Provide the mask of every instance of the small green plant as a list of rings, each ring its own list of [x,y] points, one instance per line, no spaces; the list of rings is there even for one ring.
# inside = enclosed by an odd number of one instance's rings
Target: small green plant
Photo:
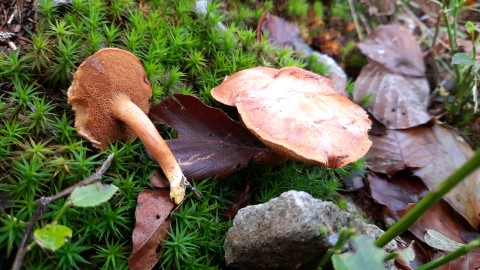
[[[445,95],[445,107],[448,113],[446,116],[448,122],[452,123],[458,126],[469,126],[472,120],[477,117],[478,97],[479,63],[477,59],[478,51],[477,53],[476,48],[480,41],[478,33],[479,31],[472,22],[467,21],[464,28],[466,35],[462,32],[458,20],[460,14],[473,7],[467,5],[465,0],[458,0],[454,1],[442,1],[441,6],[441,16],[438,16],[436,33],[442,32],[441,26],[441,18],[445,23],[445,31],[448,37],[450,48],[449,52],[452,58],[453,71],[450,66],[440,61],[455,79],[454,89]],[[458,43],[458,38],[464,37],[472,43],[472,51],[468,54],[462,51]],[[436,42],[435,38],[432,42]]]
[[[72,229],[66,226],[58,224],[59,222],[69,208],[73,206],[78,207],[94,207],[108,201],[118,189],[115,185],[106,185],[96,182],[108,168],[113,158],[113,154],[107,160],[100,170],[92,176],[52,197],[42,197],[39,202],[41,204],[36,208],[36,213],[40,213],[41,209],[46,207],[51,202],[57,200],[70,194],[69,198],[65,201],[54,217],[51,223],[46,224],[41,228],[33,230],[33,242],[27,245],[33,225],[38,217],[38,214],[34,215],[30,221],[26,231],[12,267],[15,270],[21,268],[23,261],[26,252],[32,250],[34,246],[38,245],[43,248],[54,252],[61,248],[72,236]],[[79,253],[84,250],[76,248],[75,244],[68,249],[64,249],[64,251],[72,251],[68,257],[70,265],[76,265],[74,257],[83,262],[87,263],[83,258],[79,257]],[[13,227],[8,231],[12,232]]]

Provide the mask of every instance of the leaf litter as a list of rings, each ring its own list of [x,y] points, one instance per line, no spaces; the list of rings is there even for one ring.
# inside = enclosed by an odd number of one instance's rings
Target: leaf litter
[[[155,122],[169,125],[179,133],[178,139],[166,141],[168,145],[177,159],[186,177],[201,180],[208,178],[226,176],[246,167],[249,161],[257,155],[272,152],[243,126],[231,118],[221,110],[206,105],[197,98],[192,96],[177,94],[167,98],[150,110],[149,117]]]
[[[470,234],[477,235],[476,230],[470,226],[466,220],[455,211],[446,201],[442,200],[431,208],[417,221],[408,230],[419,240],[428,245],[436,250],[443,245],[448,245],[452,242],[459,244],[465,244],[470,240],[464,236]],[[428,192],[427,188],[417,176],[407,175],[403,172],[390,177],[379,174],[368,174],[368,183],[371,190],[371,194],[375,201],[385,206],[387,215],[397,222],[404,215]],[[472,260],[472,258],[480,257],[480,250],[477,249],[443,267],[442,269],[472,269],[479,266],[480,260]],[[432,230],[434,235],[440,234],[443,238],[435,242],[431,240]],[[466,265],[468,268],[448,268],[449,265]],[[434,254],[444,254],[440,251],[434,251]]]
[[[367,155],[367,164],[370,170],[385,174],[381,177],[370,173],[368,177],[373,199],[385,206],[391,217],[397,220],[416,204],[430,188],[434,188],[438,183],[461,165],[473,152],[466,143],[460,141],[453,132],[433,122],[427,111],[430,90],[425,76],[425,66],[422,53],[413,36],[403,27],[396,25],[380,27],[357,47],[369,57],[369,64],[365,66],[356,83],[354,99],[358,102],[370,95],[374,98],[365,104],[373,117],[388,128],[380,135],[370,135],[373,145]],[[244,167],[251,159],[268,153],[268,148],[251,134],[244,126],[234,121],[221,111],[205,105],[195,98],[176,94],[166,99],[152,110],[150,116],[154,121],[171,126],[179,132],[179,139],[169,141],[169,145],[178,159],[187,176],[196,179],[228,175]],[[478,227],[478,194],[472,191],[478,190],[478,175],[458,187],[457,191],[435,206],[409,229],[418,239],[438,249],[453,249],[452,243],[462,244],[469,241],[462,236],[477,233],[473,227]],[[253,87],[268,87],[276,69],[261,67],[247,77],[244,70],[228,77],[228,83],[234,84],[238,82],[239,92],[228,92],[222,102],[228,105],[237,105],[247,90]],[[463,270],[478,265],[479,252],[474,251],[441,268],[456,266]],[[234,198],[235,202],[227,215],[231,218],[251,197],[251,185],[249,181],[244,189]],[[292,42],[289,37],[278,37],[281,43],[287,44]],[[406,177],[397,176],[400,171],[415,173]],[[291,27],[282,22],[279,29]],[[296,31],[290,31],[294,34],[293,41],[299,37]],[[226,153],[226,149],[233,151],[218,157],[218,153]],[[233,155],[233,162],[225,164],[226,156],[230,161]],[[437,252],[438,257],[444,253]],[[183,158],[180,153],[186,153]]]
[[[362,70],[356,82],[353,98],[357,103],[367,99],[366,107],[375,119],[385,126],[386,130],[370,135],[372,146],[366,156],[366,164],[370,171],[368,179],[372,197],[379,203],[384,205],[389,216],[396,220],[408,212],[429,190],[433,189],[472,156],[474,152],[468,144],[454,131],[434,122],[434,118],[428,114],[430,89],[425,76],[425,67],[421,50],[413,36],[404,27],[395,25],[379,26],[370,36],[358,44],[359,49],[369,58],[369,62]],[[477,230],[480,223],[480,172],[471,175],[444,197],[443,201],[434,206],[409,229],[420,240],[436,249],[453,250],[452,243],[464,244],[470,240],[463,237],[470,234],[479,235]],[[445,266],[440,269],[472,269],[480,266],[480,252],[476,250]],[[437,257],[445,253],[436,250]]]
[[[170,213],[174,209],[175,205],[173,201],[171,201],[168,188],[151,190],[140,192],[137,199],[137,204],[135,214],[135,218],[136,222],[132,236],[133,248],[131,253],[128,259],[129,269],[152,269],[158,261],[163,253],[165,249],[161,242],[168,237],[168,231],[171,225]]]

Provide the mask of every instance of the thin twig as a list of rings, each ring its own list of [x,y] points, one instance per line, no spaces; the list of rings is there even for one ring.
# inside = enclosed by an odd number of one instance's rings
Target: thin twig
[[[34,225],[41,213],[46,208],[48,204],[59,199],[67,196],[72,193],[75,188],[93,183],[101,178],[103,174],[107,171],[113,159],[114,154],[110,154],[106,160],[103,164],[95,173],[74,185],[67,188],[60,192],[55,195],[48,197],[43,197],[34,202],[40,204],[36,207],[35,211],[27,225],[25,230],[23,239],[15,257],[11,270],[17,270],[21,269],[21,268],[25,254],[29,251],[27,244],[31,236]]]
[[[28,252],[27,243],[30,237],[33,230],[34,224],[40,215],[40,213],[44,210],[46,206],[42,205],[40,205],[36,207],[35,211],[27,225],[25,229],[24,236],[21,243],[16,255],[15,258],[14,262],[11,269],[13,270],[20,269],[25,255]]]
[[[184,180],[186,187],[190,188],[192,192],[196,195],[197,198],[201,199],[202,197],[199,193],[195,187],[193,187],[185,178],[185,182]]]
[[[358,20],[357,14],[355,10],[355,7],[352,0],[348,0],[349,4],[352,15],[354,22],[356,30],[359,40],[363,40],[363,34],[362,34]]]
[[[112,154],[108,156],[108,157],[102,166],[95,173],[81,181],[63,190],[55,195],[48,197],[43,197],[40,199],[35,201],[35,202],[40,203],[45,203],[47,204],[54,201],[67,196],[71,194],[75,188],[82,186],[84,186],[92,183],[100,179],[102,176],[108,169],[113,159],[114,155]]]

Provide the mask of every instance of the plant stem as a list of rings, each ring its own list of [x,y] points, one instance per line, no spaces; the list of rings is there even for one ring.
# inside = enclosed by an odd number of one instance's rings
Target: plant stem
[[[113,159],[114,155],[110,154],[102,166],[92,175],[72,186],[60,192],[53,196],[49,197],[44,197],[34,202],[40,204],[36,207],[35,211],[27,225],[21,244],[18,250],[12,266],[11,270],[17,270],[21,269],[21,268],[25,254],[37,243],[34,241],[27,246],[27,243],[31,236],[33,229],[34,225],[41,213],[46,208],[48,204],[59,199],[67,196],[77,187],[89,184],[99,180],[102,176],[108,169]],[[58,213],[54,219],[55,223],[59,218],[59,214]],[[67,203],[65,203],[64,208]]]
[[[46,206],[42,205],[38,205],[40,206],[36,207],[35,211],[27,225],[25,230],[24,232],[24,236],[16,254],[14,261],[12,265],[11,270],[17,270],[21,269],[21,268],[25,254],[29,251],[29,247],[27,244],[28,240],[29,240],[34,227],[35,222],[46,207]]]
[[[427,211],[440,200],[446,194],[471,173],[480,166],[480,151],[477,151],[470,159],[448,177],[441,182],[437,187],[431,190],[404,216],[390,228],[380,237],[376,240],[375,244],[379,247],[383,247],[397,236],[405,231],[423,215]]]
[[[452,56],[456,53],[457,49],[456,42],[456,29],[457,25],[453,25],[454,31],[452,31],[452,28],[450,20],[448,17],[446,6],[446,1],[443,1],[442,6],[444,19],[446,24],[448,36],[449,37],[450,49],[450,55]],[[460,78],[460,74],[459,65],[455,63],[454,68],[454,69],[456,77],[456,83],[458,86],[458,83]],[[454,8],[454,20],[456,23],[456,19],[455,17],[457,16],[456,12],[457,8]],[[453,6],[457,4],[455,0]]]
[[[59,219],[65,214],[68,208],[72,205],[71,200],[67,200],[60,209],[57,213],[53,220],[52,219],[52,224],[57,224]]]
[[[106,160],[100,168],[93,174],[79,182],[71,186],[52,196],[48,197],[42,197],[34,202],[39,203],[45,205],[49,204],[49,203],[68,196],[72,193],[74,189],[81,186],[85,186],[89,184],[93,183],[99,180],[105,173],[108,169],[112,162],[114,157],[114,154],[110,154],[107,158]]]
[[[476,248],[480,247],[480,238],[477,238],[459,248],[452,252],[435,260],[425,264],[417,268],[416,270],[429,270],[437,268],[439,266],[447,264],[447,263],[456,259]]]
[[[326,253],[323,256],[320,262],[317,267],[317,270],[319,270],[323,269],[330,260],[333,254],[340,250],[348,239],[354,234],[355,234],[355,230],[352,228],[347,228],[343,227],[339,233],[338,239],[336,243],[332,248],[328,249]]]

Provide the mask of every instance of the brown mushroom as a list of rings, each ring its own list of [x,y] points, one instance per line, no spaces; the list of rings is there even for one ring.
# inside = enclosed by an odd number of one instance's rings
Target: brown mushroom
[[[264,143],[278,153],[285,155],[295,160],[310,164],[317,164],[329,167],[341,167],[364,156],[371,145],[368,135],[371,123],[366,112],[359,106],[343,95],[336,89],[331,80],[317,74],[295,67],[287,67],[279,70],[261,67],[257,67],[240,71],[232,76],[228,76],[225,81],[211,91],[212,96],[217,100],[228,105],[235,105],[246,127]],[[259,78],[260,72],[266,75]]]
[[[68,103],[71,104],[76,117],[75,124],[79,134],[99,149],[104,150],[109,141],[134,139],[138,136],[159,164],[170,183],[170,195],[178,205],[183,199],[185,194],[185,186],[186,180],[177,161],[166,143],[161,137],[155,127],[146,114],[149,109],[149,100],[152,95],[152,91],[141,63],[133,54],[123,50],[112,48],[105,48],[88,57],[79,67],[74,76],[72,84],[68,90]]]

